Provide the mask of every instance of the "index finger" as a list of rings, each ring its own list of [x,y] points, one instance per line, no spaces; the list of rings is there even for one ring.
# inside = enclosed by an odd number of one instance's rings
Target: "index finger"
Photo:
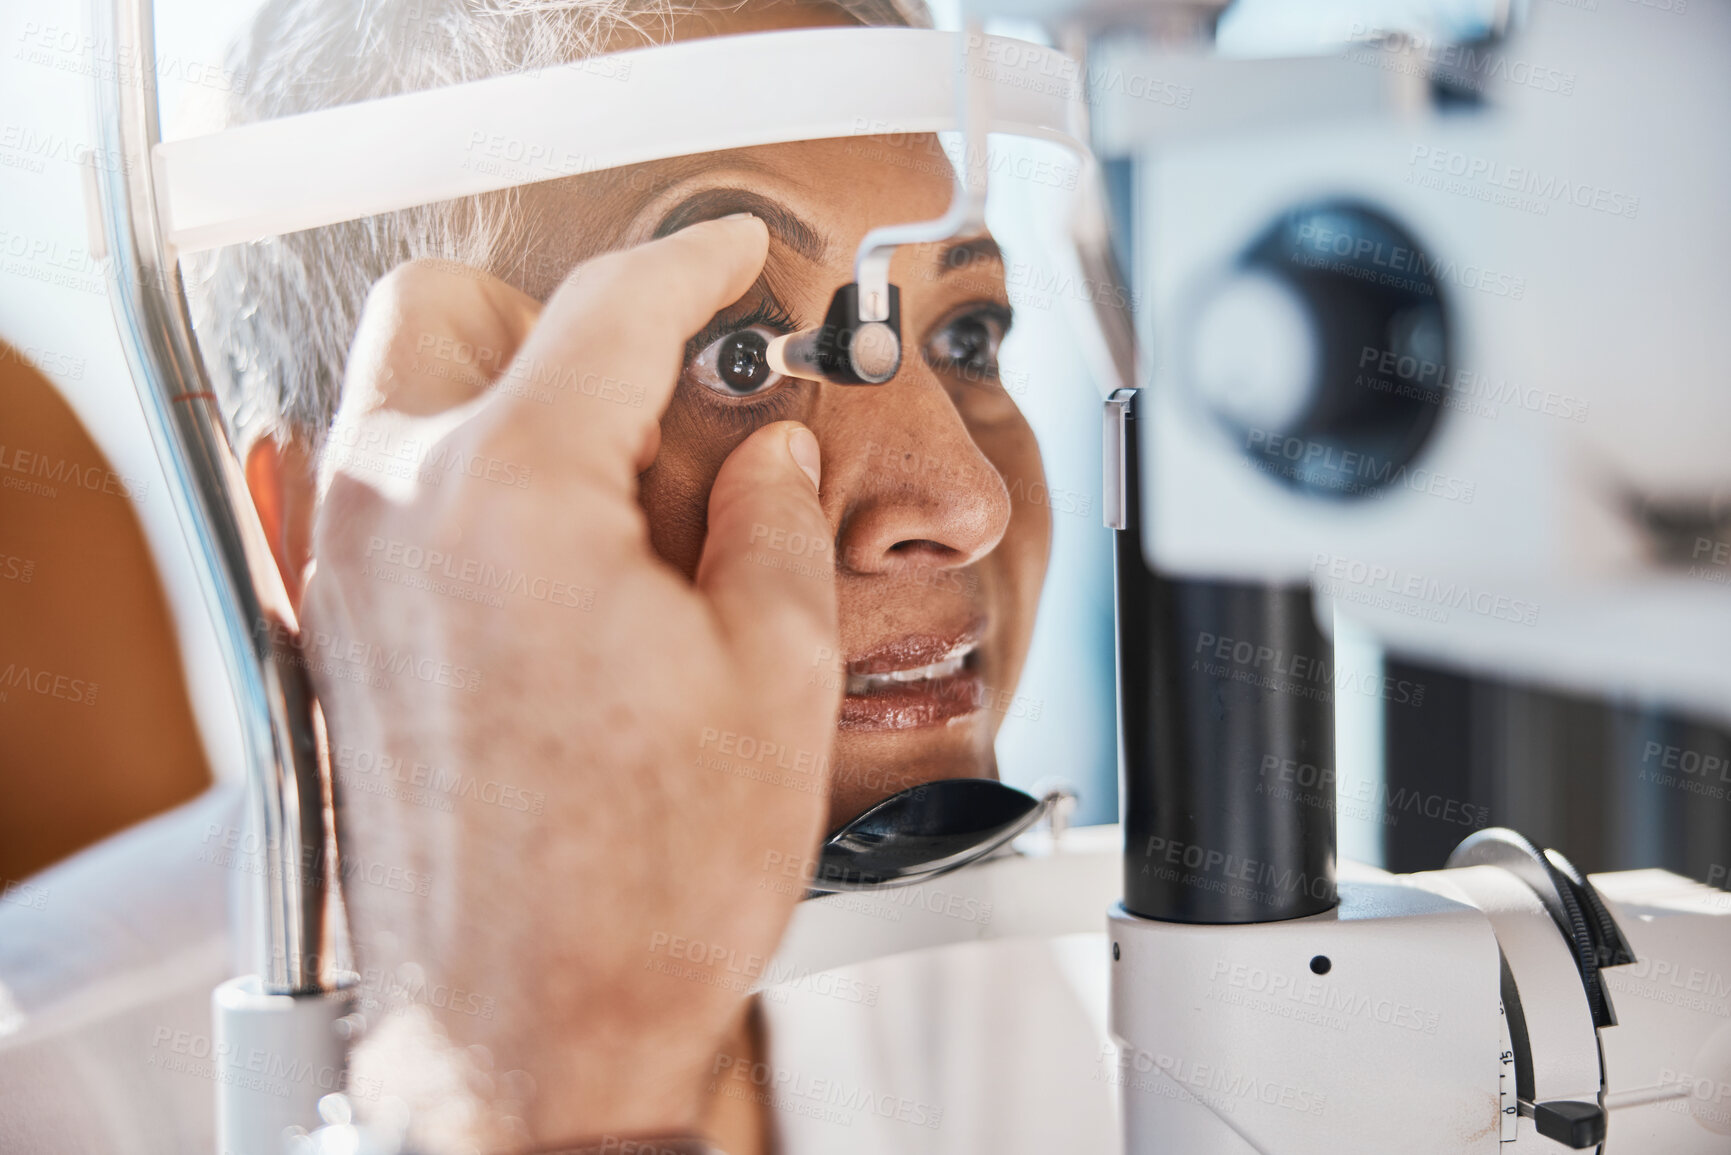
[[[768,231],[757,217],[741,215],[698,223],[635,248],[601,256],[578,267],[553,295],[514,361],[509,372],[557,384],[553,412],[538,404],[532,420],[520,413],[505,426],[531,440],[538,459],[552,451],[628,486],[652,458],[660,423],[682,368],[685,344],[716,313],[741,297],[761,273],[768,251]]]

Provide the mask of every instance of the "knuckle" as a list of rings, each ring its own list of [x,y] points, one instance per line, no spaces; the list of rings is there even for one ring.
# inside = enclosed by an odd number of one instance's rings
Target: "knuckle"
[[[414,300],[424,295],[426,288],[436,279],[442,279],[448,275],[440,271],[438,262],[428,259],[415,259],[398,264],[376,281],[367,294],[365,312],[380,311],[389,306]]]
[[[487,297],[488,284],[495,279],[483,270],[438,258],[417,258],[398,264],[372,285],[365,300],[362,313],[363,325],[368,316],[387,319],[411,315],[471,316],[476,302]]]
[[[388,507],[369,484],[339,472],[332,477],[315,524],[314,552],[317,557],[344,560],[359,556],[367,539],[378,532],[385,522]]]

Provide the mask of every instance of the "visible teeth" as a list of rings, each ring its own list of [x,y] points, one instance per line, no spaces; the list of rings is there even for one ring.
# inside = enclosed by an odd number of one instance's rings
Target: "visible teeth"
[[[848,674],[845,693],[852,695],[862,694],[893,684],[948,677],[962,671],[972,646],[960,648],[949,656],[937,662],[922,667],[869,674]]]

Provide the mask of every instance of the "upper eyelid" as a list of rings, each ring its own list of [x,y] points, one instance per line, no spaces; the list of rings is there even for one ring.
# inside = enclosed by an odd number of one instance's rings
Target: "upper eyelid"
[[[757,304],[740,317],[730,318],[723,315],[715,317],[687,343],[686,360],[689,361],[715,341],[733,332],[760,325],[791,331],[797,327],[797,322],[771,293],[764,289]]]
[[[920,342],[922,347],[930,343],[931,339],[944,328],[962,318],[982,312],[994,315],[1001,321],[1005,337],[1012,330],[1015,318],[1015,310],[1006,302],[987,299],[973,301],[959,305],[944,314],[927,329]]]

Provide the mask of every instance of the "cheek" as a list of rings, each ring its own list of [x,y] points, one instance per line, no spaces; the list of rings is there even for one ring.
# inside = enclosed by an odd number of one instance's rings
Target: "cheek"
[[[639,501],[645,512],[652,548],[664,560],[689,578],[695,575],[706,535],[708,499],[715,479],[724,461],[745,434],[723,436],[693,420],[687,406],[676,397],[662,421],[662,441],[654,463],[639,478]]]
[[[984,561],[987,588],[996,589],[1002,624],[998,657],[1001,664],[991,675],[1007,687],[1018,683],[1031,640],[1050,552],[1052,528],[1052,508],[1038,446],[1026,422],[1018,421],[1015,428],[990,439],[980,438],[981,447],[1001,475],[1011,498],[1011,514],[1002,542]]]
[[[1050,548],[1053,498],[1047,485],[1038,444],[1026,421],[1020,418],[979,439],[982,450],[1002,477],[1011,499],[1011,517],[1002,542],[993,555],[1001,557],[1004,574],[1018,593],[1037,598]]]

